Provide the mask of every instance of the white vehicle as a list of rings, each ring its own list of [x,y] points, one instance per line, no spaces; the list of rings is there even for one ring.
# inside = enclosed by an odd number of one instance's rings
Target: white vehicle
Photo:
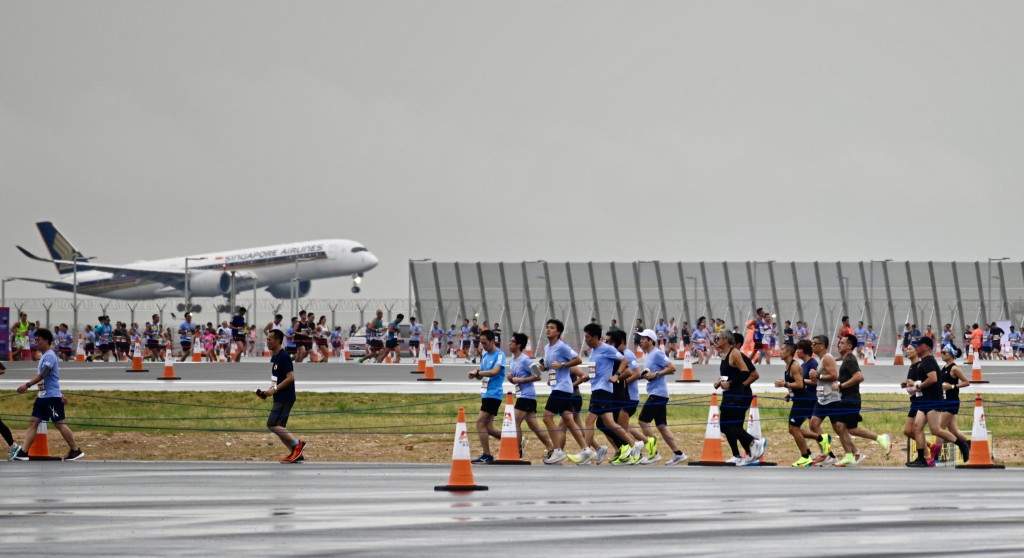
[[[285,299],[292,297],[292,281],[298,277],[298,297],[304,297],[311,291],[311,280],[344,276],[353,276],[353,293],[358,293],[363,274],[378,265],[378,258],[359,242],[341,239],[318,240],[139,262],[122,265],[101,264],[84,257],[50,222],[39,222],[37,226],[53,259],[38,257],[18,245],[19,250],[29,258],[54,264],[61,277],[57,280],[17,278],[21,280],[42,283],[55,290],[69,292],[73,290],[76,259],[78,293],[99,297],[126,300],[229,296],[233,275],[237,292],[262,288],[275,297]]]

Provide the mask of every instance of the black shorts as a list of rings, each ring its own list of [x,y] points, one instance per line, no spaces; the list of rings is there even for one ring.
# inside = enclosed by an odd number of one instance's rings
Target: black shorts
[[[291,409],[295,401],[274,401],[273,406],[266,423],[268,428],[276,426],[282,427],[286,427]]]
[[[627,399],[620,404],[620,409],[626,412],[629,417],[633,417],[639,406],[639,400],[633,400]]]
[[[572,397],[572,404],[571,402],[572,411],[577,414],[581,412],[583,405],[583,399],[581,394],[573,394]]]
[[[649,395],[641,411],[639,418],[639,422],[648,424],[653,422],[656,426],[667,425],[667,403],[670,398],[653,395]]]
[[[309,341],[296,341],[296,345],[303,348],[308,352],[312,349],[312,340],[307,340]]]
[[[61,354],[67,354],[67,355],[71,354],[72,350],[70,347],[58,347],[58,353]]]
[[[959,415],[960,405],[960,399],[953,399],[951,400],[946,400],[946,405],[942,410],[951,414],[955,415]]]
[[[461,347],[464,348],[469,348],[471,343],[469,340],[463,340],[461,343]]]
[[[383,342],[379,339],[373,339],[369,341],[368,346],[373,349],[382,349],[384,346]]]
[[[753,345],[754,350],[758,350],[762,349],[764,345],[761,341],[755,341],[754,340]]]
[[[615,412],[623,406],[621,400],[617,400],[612,392],[605,390],[594,390],[591,394],[589,412],[599,416],[608,413]]]
[[[106,352],[110,352],[111,348],[110,344],[102,344],[98,345],[98,351],[102,353]]]
[[[537,403],[536,399],[520,397],[515,401],[514,409],[530,414],[535,413],[537,408]]]
[[[95,349],[95,345],[92,343],[89,343],[85,344],[85,350],[89,352],[93,352]]]
[[[390,339],[385,342],[385,347],[389,349],[398,347],[399,343],[397,339]]]
[[[233,341],[236,342],[245,342],[247,338],[243,335],[233,335]]]
[[[65,418],[65,411],[63,402],[60,397],[38,397],[33,404],[32,417],[37,418],[43,421],[50,421],[55,424],[63,422]]]
[[[910,408],[907,415],[907,418],[915,418],[917,414],[921,409],[921,406],[919,402],[920,398],[912,398],[910,404]]]
[[[791,426],[798,427],[802,426],[804,422],[810,419],[813,414],[814,406],[805,403],[804,401],[793,404],[789,416],[789,423]]]
[[[482,398],[481,401],[480,411],[496,416],[499,414],[499,408],[501,404],[501,400],[493,398]]]
[[[180,346],[184,349],[190,349],[192,345],[192,341],[180,341]]]
[[[124,353],[130,352],[131,348],[131,347],[129,343],[117,343],[115,346],[117,351]]]
[[[149,349],[157,349],[161,348],[161,344],[157,341],[153,340],[147,340],[146,343],[146,347]]]
[[[290,355],[294,355],[297,351],[297,346],[287,346],[289,347],[285,347],[286,352]]]
[[[812,417],[822,419],[829,418],[833,424],[838,422],[843,413],[843,409],[840,400],[829,404],[823,405],[819,403],[815,403],[812,413]]]
[[[985,353],[991,353],[992,351],[992,347],[988,346],[982,346],[980,350],[980,352]]]
[[[479,339],[474,339],[472,343],[473,347],[476,348],[480,346],[480,342]]]
[[[992,349],[995,353],[1001,350],[1001,343],[999,342],[993,342]]]
[[[842,423],[849,428],[856,428],[863,419],[861,415],[861,401],[858,399],[854,400],[844,400],[840,401],[842,407],[841,414],[837,417],[835,417],[835,421]]]
[[[552,390],[544,409],[546,411],[556,415],[560,415],[573,412],[573,394],[558,390]]]
[[[420,345],[420,341],[416,340],[410,340],[408,343],[410,348],[418,348]]]

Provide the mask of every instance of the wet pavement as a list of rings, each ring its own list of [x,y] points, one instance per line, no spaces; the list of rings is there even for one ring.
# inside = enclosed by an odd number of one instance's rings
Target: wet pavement
[[[477,483],[489,486],[489,491],[460,494],[433,491],[433,486],[447,483],[447,465],[140,462],[93,462],[86,460],[73,463],[0,462],[0,544],[4,555],[147,556],[467,556],[483,554],[497,556],[718,556],[727,555],[785,556],[948,555],[1021,556],[1024,552],[1020,534],[1024,518],[1024,470],[976,471],[959,470],[650,467],[473,467]]]

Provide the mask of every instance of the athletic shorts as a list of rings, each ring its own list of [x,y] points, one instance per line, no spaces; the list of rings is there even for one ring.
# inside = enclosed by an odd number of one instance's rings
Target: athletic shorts
[[[521,397],[515,401],[514,409],[520,411],[530,414],[535,413],[537,408],[537,403],[536,399]]]
[[[111,348],[110,344],[102,344],[98,345],[98,351],[102,353],[104,352],[108,352],[112,349]]]
[[[472,343],[473,347],[476,348],[480,346],[480,342],[479,339],[474,339]]]
[[[43,421],[50,421],[55,424],[65,421],[65,414],[64,403],[60,397],[38,397],[33,404],[32,417],[37,418]]]
[[[669,337],[668,339],[668,343],[671,344],[678,344],[678,337]]]
[[[190,341],[186,341],[182,340],[184,341],[180,341],[180,345],[183,349],[187,349],[191,348],[192,344],[192,342]]]
[[[593,390],[591,395],[588,411],[599,416],[608,413],[615,412],[622,407],[621,401],[615,398],[613,392],[605,390]]]
[[[762,349],[764,345],[761,341],[755,341],[754,340],[753,345],[754,350],[758,350]]]
[[[121,352],[126,353],[130,351],[131,347],[129,343],[117,343],[116,345],[116,349]]]
[[[824,405],[816,402],[812,412],[812,417],[821,419],[830,418],[832,423],[838,422],[843,412],[841,401],[839,401]]]
[[[289,347],[285,347],[286,352],[290,355],[294,355],[297,351],[297,346],[287,346]],[[211,346],[206,349],[208,351],[212,350],[213,346]]]
[[[461,342],[461,347],[464,348],[469,348],[471,343],[469,340],[464,340],[462,341]]]
[[[621,405],[621,409],[627,413],[629,417],[633,417],[636,412],[639,405],[639,400],[634,400],[626,399]]]
[[[88,343],[86,344],[85,345],[85,350],[91,352],[95,350],[95,345],[92,343]]]
[[[658,426],[667,424],[667,403],[670,398],[654,395],[649,395],[646,400],[643,407],[640,412],[639,421],[643,423],[653,423]]]
[[[420,345],[420,341],[418,340],[411,340],[408,342],[410,348],[418,348]]]
[[[549,412],[556,415],[560,415],[573,412],[573,394],[558,390],[552,390],[545,406],[545,411]]]
[[[151,340],[147,340],[146,343],[146,347],[149,349],[158,349],[162,346],[161,345],[159,341]]]
[[[384,347],[383,341],[379,339],[373,339],[368,342],[369,347],[376,349],[380,349]]]
[[[991,353],[992,351],[992,347],[988,346],[982,346],[981,348],[981,352],[984,353]]]
[[[583,399],[581,394],[572,394],[572,409],[574,413],[580,413],[582,409],[583,405]]]
[[[245,342],[247,338],[243,335],[233,335],[233,341],[236,342]]]
[[[836,421],[844,424],[849,428],[856,428],[863,419],[861,415],[861,401],[857,399],[855,400],[844,400],[840,401],[842,412],[839,417],[836,417]]]
[[[481,401],[480,411],[496,416],[499,414],[499,408],[501,403],[501,399],[489,398],[482,398]]]
[[[398,347],[399,343],[397,339],[390,339],[385,342],[385,347],[389,349]]]
[[[813,416],[814,406],[808,404],[809,402],[800,401],[793,404],[789,416],[789,425],[800,428],[804,422],[808,420]]]
[[[274,401],[273,406],[266,423],[268,428],[276,426],[282,427],[286,427],[291,409],[295,401]]]
[[[993,351],[1000,351],[1001,349],[1001,343],[999,342],[994,342],[992,347]]]
[[[70,347],[58,347],[58,353],[63,354],[70,354],[72,351]]]
[[[307,352],[311,350],[312,348],[312,340],[308,340],[310,341],[306,341],[296,342],[296,345],[301,347],[307,350]]]
[[[946,404],[942,411],[947,412],[953,415],[958,415],[960,408],[960,399],[954,399],[952,400],[946,400]]]

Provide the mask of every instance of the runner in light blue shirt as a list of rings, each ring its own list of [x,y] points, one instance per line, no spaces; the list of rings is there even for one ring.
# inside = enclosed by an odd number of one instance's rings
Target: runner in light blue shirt
[[[31,448],[36,435],[39,423],[50,420],[59,431],[70,448],[65,460],[77,460],[85,456],[75,441],[72,431],[65,424],[65,407],[66,399],[61,392],[58,359],[52,348],[54,336],[47,328],[36,330],[36,348],[42,355],[37,368],[37,374],[25,384],[17,388],[17,393],[24,393],[33,385],[40,385],[40,391],[34,403],[31,417],[22,447],[15,456],[16,460],[29,461],[29,456],[25,448]]]
[[[554,447],[546,430],[537,419],[536,414],[537,405],[535,383],[541,379],[538,373],[539,367],[534,371],[531,359],[523,353],[525,349],[528,339],[524,333],[514,333],[509,342],[509,348],[512,354],[509,376],[510,383],[514,384],[517,395],[515,406],[515,422],[520,451],[520,458],[523,459],[523,439],[522,424],[524,420],[537,437],[544,444],[546,451],[544,458],[546,464],[553,463],[551,459]]]
[[[494,459],[490,451],[489,436],[500,440],[502,430],[494,428],[494,419],[499,413],[499,408],[502,402],[502,386],[505,377],[506,361],[506,355],[495,347],[493,333],[489,331],[482,331],[481,336],[481,342],[484,352],[479,369],[475,369],[469,373],[468,378],[481,380],[481,406],[476,425],[483,453],[472,463],[492,463]]]
[[[675,372],[674,365],[661,350],[654,345],[656,339],[649,330],[641,333],[641,348],[645,354],[643,379],[647,380],[647,390],[648,396],[639,418],[639,424],[646,438],[645,450],[646,454],[640,463],[645,464],[654,463],[661,460],[657,440],[651,427],[652,421],[673,453],[666,465],[671,466],[683,463],[688,459],[676,443],[672,432],[667,423],[667,409],[669,394],[666,382],[666,376]]]

